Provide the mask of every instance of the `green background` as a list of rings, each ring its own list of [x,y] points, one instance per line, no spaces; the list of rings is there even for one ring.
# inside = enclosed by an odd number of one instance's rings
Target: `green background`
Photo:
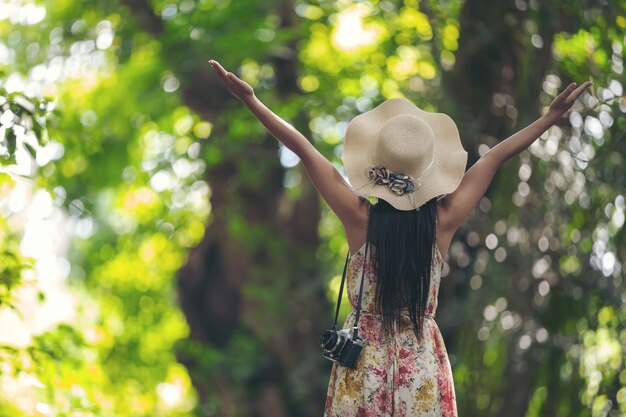
[[[0,346],[0,416],[321,416],[331,363],[322,357],[317,339],[331,323],[347,245],[341,224],[312,186],[302,166],[224,88],[207,61],[214,58],[249,82],[267,105],[299,129],[344,173],[339,157],[347,122],[389,97],[405,96],[425,110],[447,112],[457,123],[471,166],[487,149],[534,121],[569,82],[595,81],[571,112],[527,149],[502,166],[483,199],[453,239],[442,279],[437,317],[453,368],[460,416],[626,416],[626,316],[624,282],[626,239],[624,231],[626,100],[623,95],[626,1],[452,0],[445,1],[131,0],[51,0],[39,2],[0,1],[0,87],[4,156],[0,180],[0,312],[17,320],[32,335],[24,345],[5,340]],[[72,318],[37,329],[31,322],[56,295],[45,290],[46,265],[23,251],[25,209],[7,203],[23,184],[45,196],[67,226],[68,246],[59,256],[68,264],[62,284],[73,296]],[[32,154],[33,171],[23,176],[9,172],[20,151]],[[26,290],[37,294],[35,301],[24,302]],[[0,336],[19,330],[3,327]],[[350,310],[344,301],[341,319]],[[40,240],[55,238],[41,231]]]

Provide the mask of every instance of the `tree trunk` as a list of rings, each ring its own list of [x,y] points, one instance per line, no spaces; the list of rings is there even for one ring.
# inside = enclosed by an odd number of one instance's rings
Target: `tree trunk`
[[[284,169],[279,163],[277,141],[269,134],[234,151],[225,152],[221,163],[207,168],[206,179],[210,187],[211,216],[202,241],[189,252],[187,262],[177,273],[178,296],[190,330],[189,338],[177,346],[177,357],[187,368],[199,398],[197,415],[244,416],[317,416],[322,414],[331,363],[323,358],[318,344],[319,334],[331,324],[331,308],[324,291],[326,279],[316,259],[316,251],[319,245],[318,228],[321,212],[319,196],[300,164],[297,168],[303,179],[297,200],[287,196],[283,184]],[[172,70],[181,81],[181,98],[190,108],[215,124],[214,137],[226,145],[228,128],[219,116],[224,112],[224,103],[233,100],[202,59],[191,63],[168,58]],[[277,95],[284,100],[299,92],[296,84],[298,63],[294,40],[283,47],[279,56],[267,56],[266,60],[274,63],[278,77]],[[162,40],[164,58],[178,54],[173,46],[167,44],[167,29],[145,0],[124,0],[143,30]],[[292,3],[283,1],[276,5],[282,28],[294,25]],[[255,167],[255,176],[251,179],[240,175],[243,167]],[[296,127],[306,133],[308,122],[305,117]]]

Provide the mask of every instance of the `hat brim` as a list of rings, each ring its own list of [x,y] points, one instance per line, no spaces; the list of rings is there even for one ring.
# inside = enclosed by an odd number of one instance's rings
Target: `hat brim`
[[[423,110],[404,98],[393,98],[383,102],[375,108],[353,118],[346,131],[343,151],[341,156],[350,184],[360,195],[381,198],[399,210],[410,210],[415,209],[434,197],[453,192],[459,185],[465,172],[468,156],[462,145],[458,129],[453,120],[447,114],[428,112]],[[378,132],[386,121],[400,114],[410,114],[422,118],[431,128],[435,136],[434,149],[435,158],[432,167],[417,180],[422,184],[418,190],[408,194],[398,195],[386,186],[373,184],[368,178],[366,172],[374,163],[370,158],[370,148],[374,143]]]

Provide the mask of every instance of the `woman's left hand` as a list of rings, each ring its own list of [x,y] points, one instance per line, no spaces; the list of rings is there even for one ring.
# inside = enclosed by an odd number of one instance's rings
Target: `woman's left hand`
[[[229,91],[237,98],[244,103],[248,100],[254,97],[254,90],[249,84],[237,77],[234,73],[226,71],[216,60],[210,60],[209,62],[218,74]]]
[[[587,81],[576,88],[576,83],[572,82],[566,89],[553,100],[548,111],[545,116],[554,123],[559,119],[568,111],[579,96],[588,88],[593,84],[592,81]]]

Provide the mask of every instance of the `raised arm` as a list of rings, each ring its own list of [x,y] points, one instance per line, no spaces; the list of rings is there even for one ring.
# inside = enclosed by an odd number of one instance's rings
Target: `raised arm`
[[[548,112],[530,125],[501,142],[485,153],[465,174],[460,184],[455,191],[447,195],[440,202],[438,211],[440,226],[439,232],[444,234],[443,240],[451,240],[452,234],[457,230],[480,200],[486,191],[500,165],[527,148],[563,115],[573,104],[576,100],[592,83],[588,81],[576,88],[576,83],[571,83],[563,92],[554,99]]]
[[[217,61],[211,60],[210,62],[230,92],[248,108],[274,137],[292,151],[301,159],[306,171],[314,186],[343,224],[345,228],[355,228],[363,225],[363,219],[358,218],[365,212],[360,208],[365,201],[356,194],[332,164],[315,148],[311,142],[292,126],[274,113],[261,102],[255,95],[251,86],[231,72],[226,71]]]

